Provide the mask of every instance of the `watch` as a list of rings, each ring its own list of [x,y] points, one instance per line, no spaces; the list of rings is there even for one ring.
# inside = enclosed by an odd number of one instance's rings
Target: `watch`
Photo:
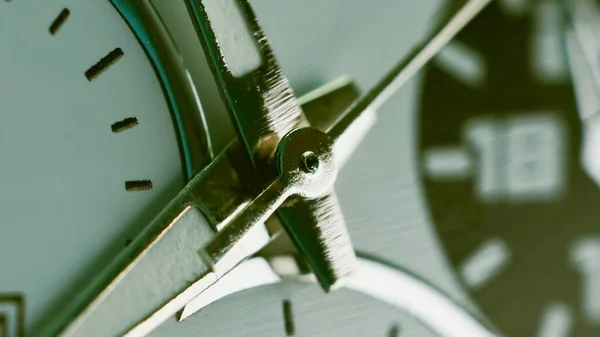
[[[481,136],[492,138],[498,125],[495,114],[474,121],[483,133],[466,136],[476,149],[465,150],[460,141],[444,135],[462,131],[463,117],[450,111],[468,99],[447,100],[455,83],[445,83],[436,70],[457,68],[444,56],[458,47],[459,59],[473,55],[453,41],[420,79],[408,80],[490,1],[457,1],[441,8],[437,2],[309,2],[243,1],[100,1],[86,2],[14,0],[0,4],[2,53],[2,130],[4,222],[1,239],[0,326],[4,334],[93,336],[132,335],[308,335],[473,336],[498,334],[485,315],[506,334],[519,335],[539,327],[536,317],[521,315],[527,330],[512,330],[502,315],[506,305],[483,294],[486,288],[474,288],[457,249],[479,232],[450,217],[488,211],[473,203],[454,207],[449,201],[491,196],[496,208],[515,192],[506,186],[477,190],[468,179]],[[510,132],[539,131],[553,149],[545,149],[552,164],[561,165],[568,159],[555,156],[555,148],[563,146],[564,117],[546,113],[525,121],[525,127],[510,129],[523,120],[502,121]],[[515,9],[497,0],[459,36],[459,42],[481,22],[494,22],[491,32],[501,31],[501,24],[485,17]],[[565,194],[564,181],[543,171],[549,183],[533,185],[549,195],[547,184]],[[492,249],[507,251],[513,243],[492,237]],[[471,97],[497,107],[503,105],[474,90]],[[469,167],[452,171],[448,180],[447,157]],[[518,289],[501,297],[522,300]],[[527,278],[517,273],[513,282],[526,282]],[[406,61],[392,66],[408,50]],[[357,84],[369,90],[359,97]],[[408,52],[421,37],[425,43]],[[485,84],[475,74],[475,87]],[[456,186],[456,175],[466,184]],[[519,78],[503,70],[510,80]],[[489,68],[505,69],[490,62]]]

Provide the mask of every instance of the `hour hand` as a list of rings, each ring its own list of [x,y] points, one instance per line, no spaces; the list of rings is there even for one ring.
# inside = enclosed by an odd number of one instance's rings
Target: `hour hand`
[[[250,5],[247,0],[185,0],[187,7],[217,84],[221,94],[241,141],[254,162],[264,155],[271,155],[277,144],[285,135],[296,128],[307,126],[306,120],[287,79],[279,67],[264,33],[261,29]]]
[[[370,110],[377,110],[390,99],[392,95],[396,92],[435,56],[476,16],[493,0],[464,0],[461,5],[446,21],[431,33],[422,43],[417,46],[406,56],[402,59],[371,89],[350,107],[328,128],[327,132],[336,142],[343,138],[347,131],[353,127],[361,117]]]
[[[247,156],[252,164],[252,173],[260,184],[270,181],[277,175],[273,161],[274,151],[283,138],[295,129],[310,126],[286,78],[282,72],[247,0],[186,0],[187,6],[224,101],[238,133],[238,138],[244,145]],[[346,225],[338,204],[334,197],[311,199],[297,196],[277,210],[276,215],[299,250],[303,254],[319,282],[325,290],[338,286],[350,275],[356,262]],[[228,244],[232,237],[219,243]],[[334,195],[332,186],[328,192],[330,196]]]

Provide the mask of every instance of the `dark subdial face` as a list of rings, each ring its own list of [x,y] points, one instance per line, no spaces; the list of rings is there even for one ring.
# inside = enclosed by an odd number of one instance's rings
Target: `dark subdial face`
[[[483,312],[508,336],[600,336],[600,284],[598,268],[600,258],[599,187],[581,168],[581,148],[584,135],[567,69],[562,42],[561,9],[555,1],[495,1],[427,68],[421,99],[419,159],[424,187],[431,215],[453,268]]]

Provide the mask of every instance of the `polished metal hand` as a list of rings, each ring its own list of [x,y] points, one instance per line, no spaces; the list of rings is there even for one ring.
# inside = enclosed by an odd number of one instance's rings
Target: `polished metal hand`
[[[46,331],[48,336],[109,336],[122,335],[137,336],[147,334],[216,282],[233,267],[265,246],[279,232],[268,229],[261,223],[275,212],[298,247],[307,259],[326,289],[349,274],[353,266],[353,254],[343,219],[332,190],[336,170],[335,157],[348,130],[355,128],[360,117],[382,103],[404,82],[432,57],[491,0],[469,0],[456,16],[406,61],[402,62],[371,91],[357,102],[332,124],[319,126],[320,132],[308,127],[310,118],[304,117],[285,79],[278,70],[269,76],[252,74],[266,64],[264,54],[254,66],[236,68],[232,88],[222,87],[225,99],[229,100],[230,113],[238,122],[238,134],[243,145],[234,142],[210,164],[191,179],[184,189],[77,300],[72,307]],[[254,17],[247,2],[240,0],[243,17],[250,17],[249,36],[258,38],[259,56],[265,52],[264,36],[257,32]],[[222,3],[218,1],[189,1],[198,26],[210,27],[207,20],[197,18],[203,14],[203,3]],[[143,4],[151,11],[148,0],[121,1],[130,11]],[[213,62],[218,84],[225,85],[218,77],[222,75],[218,62]],[[312,178],[326,176],[317,187]],[[252,103],[249,110],[241,102]],[[227,54],[220,50],[217,59]],[[156,19],[152,25],[162,25]],[[296,136],[304,140],[298,144]]]
[[[343,113],[339,118],[327,131],[333,139],[337,139],[343,136],[346,130],[363,114],[370,109],[377,110],[396,92],[424,66],[436,55],[442,50],[444,46],[474,18],[491,0],[469,0],[446,22],[436,30],[420,45],[414,48],[412,52],[400,61],[368,92]]]
[[[246,153],[253,167],[250,175],[254,174],[259,185],[273,179],[276,173],[272,162],[274,150],[283,138],[295,129],[310,126],[285,76],[279,67],[267,40],[248,2],[232,0],[214,1],[186,0],[187,4],[213,73],[237,131],[239,140],[245,145]],[[280,207],[290,195],[283,196],[279,203],[266,214],[257,213],[245,220],[261,219],[265,220],[276,211],[278,220],[282,223],[298,249],[305,258],[323,288],[327,291],[331,288],[340,286],[351,273],[355,262],[354,249],[344,249],[352,246],[345,222],[335,199],[307,198],[295,194],[295,201]],[[236,238],[242,228],[249,229],[256,221],[227,229],[219,235],[218,245],[228,246],[235,243],[225,240]],[[302,216],[307,206],[329,216],[323,217],[310,217]],[[333,187],[329,187],[327,194],[333,195]],[[220,22],[227,22],[226,28],[221,26]],[[245,58],[239,61],[240,54]]]
[[[333,152],[333,142],[327,134],[312,128],[300,128],[289,133],[281,140],[276,157],[279,176],[240,212],[206,247],[204,253],[209,264],[216,270],[220,270],[217,265],[224,264],[224,271],[228,272],[234,265],[228,263],[227,254],[234,249],[234,245],[257,223],[263,223],[269,215],[274,213],[288,198],[293,196],[313,199],[322,197],[332,189],[337,173]],[[336,273],[346,275],[354,268],[354,253],[347,232],[335,227],[324,227],[317,236],[325,238],[330,245],[324,247],[329,250],[327,259],[336,263]],[[314,228],[306,228],[312,231]],[[234,258],[235,263],[239,262]]]

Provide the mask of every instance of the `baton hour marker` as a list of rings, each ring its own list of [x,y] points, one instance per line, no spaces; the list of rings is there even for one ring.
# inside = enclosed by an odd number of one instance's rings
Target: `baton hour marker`
[[[565,304],[560,302],[556,302],[548,305],[542,313],[539,329],[536,337],[563,337],[572,336],[574,319],[572,310]]]
[[[498,238],[494,238],[487,241],[467,258],[460,268],[460,272],[463,280],[470,289],[480,289],[496,277],[509,266],[512,254],[507,244],[502,240]]]
[[[85,72],[85,75],[89,82],[97,77],[111,66],[117,62],[124,54],[121,48],[116,48],[109,53]]]
[[[125,189],[128,191],[140,191],[149,190],[153,188],[153,185],[151,180],[139,180],[135,181],[126,181],[125,184]]]
[[[117,133],[131,128],[137,125],[138,125],[138,119],[134,117],[128,117],[130,118],[125,118],[124,120],[117,122],[111,125],[111,128],[112,132]]]
[[[285,328],[286,336],[294,336],[295,334],[295,327],[293,318],[292,305],[290,301],[288,300],[284,300],[283,303],[284,324]]]
[[[401,335],[401,329],[399,325],[397,324],[393,324],[388,333],[388,337],[400,337]]]
[[[50,34],[54,36],[57,32],[62,26],[69,16],[70,15],[70,11],[66,8],[64,8],[55,19],[50,26],[49,29]]]

